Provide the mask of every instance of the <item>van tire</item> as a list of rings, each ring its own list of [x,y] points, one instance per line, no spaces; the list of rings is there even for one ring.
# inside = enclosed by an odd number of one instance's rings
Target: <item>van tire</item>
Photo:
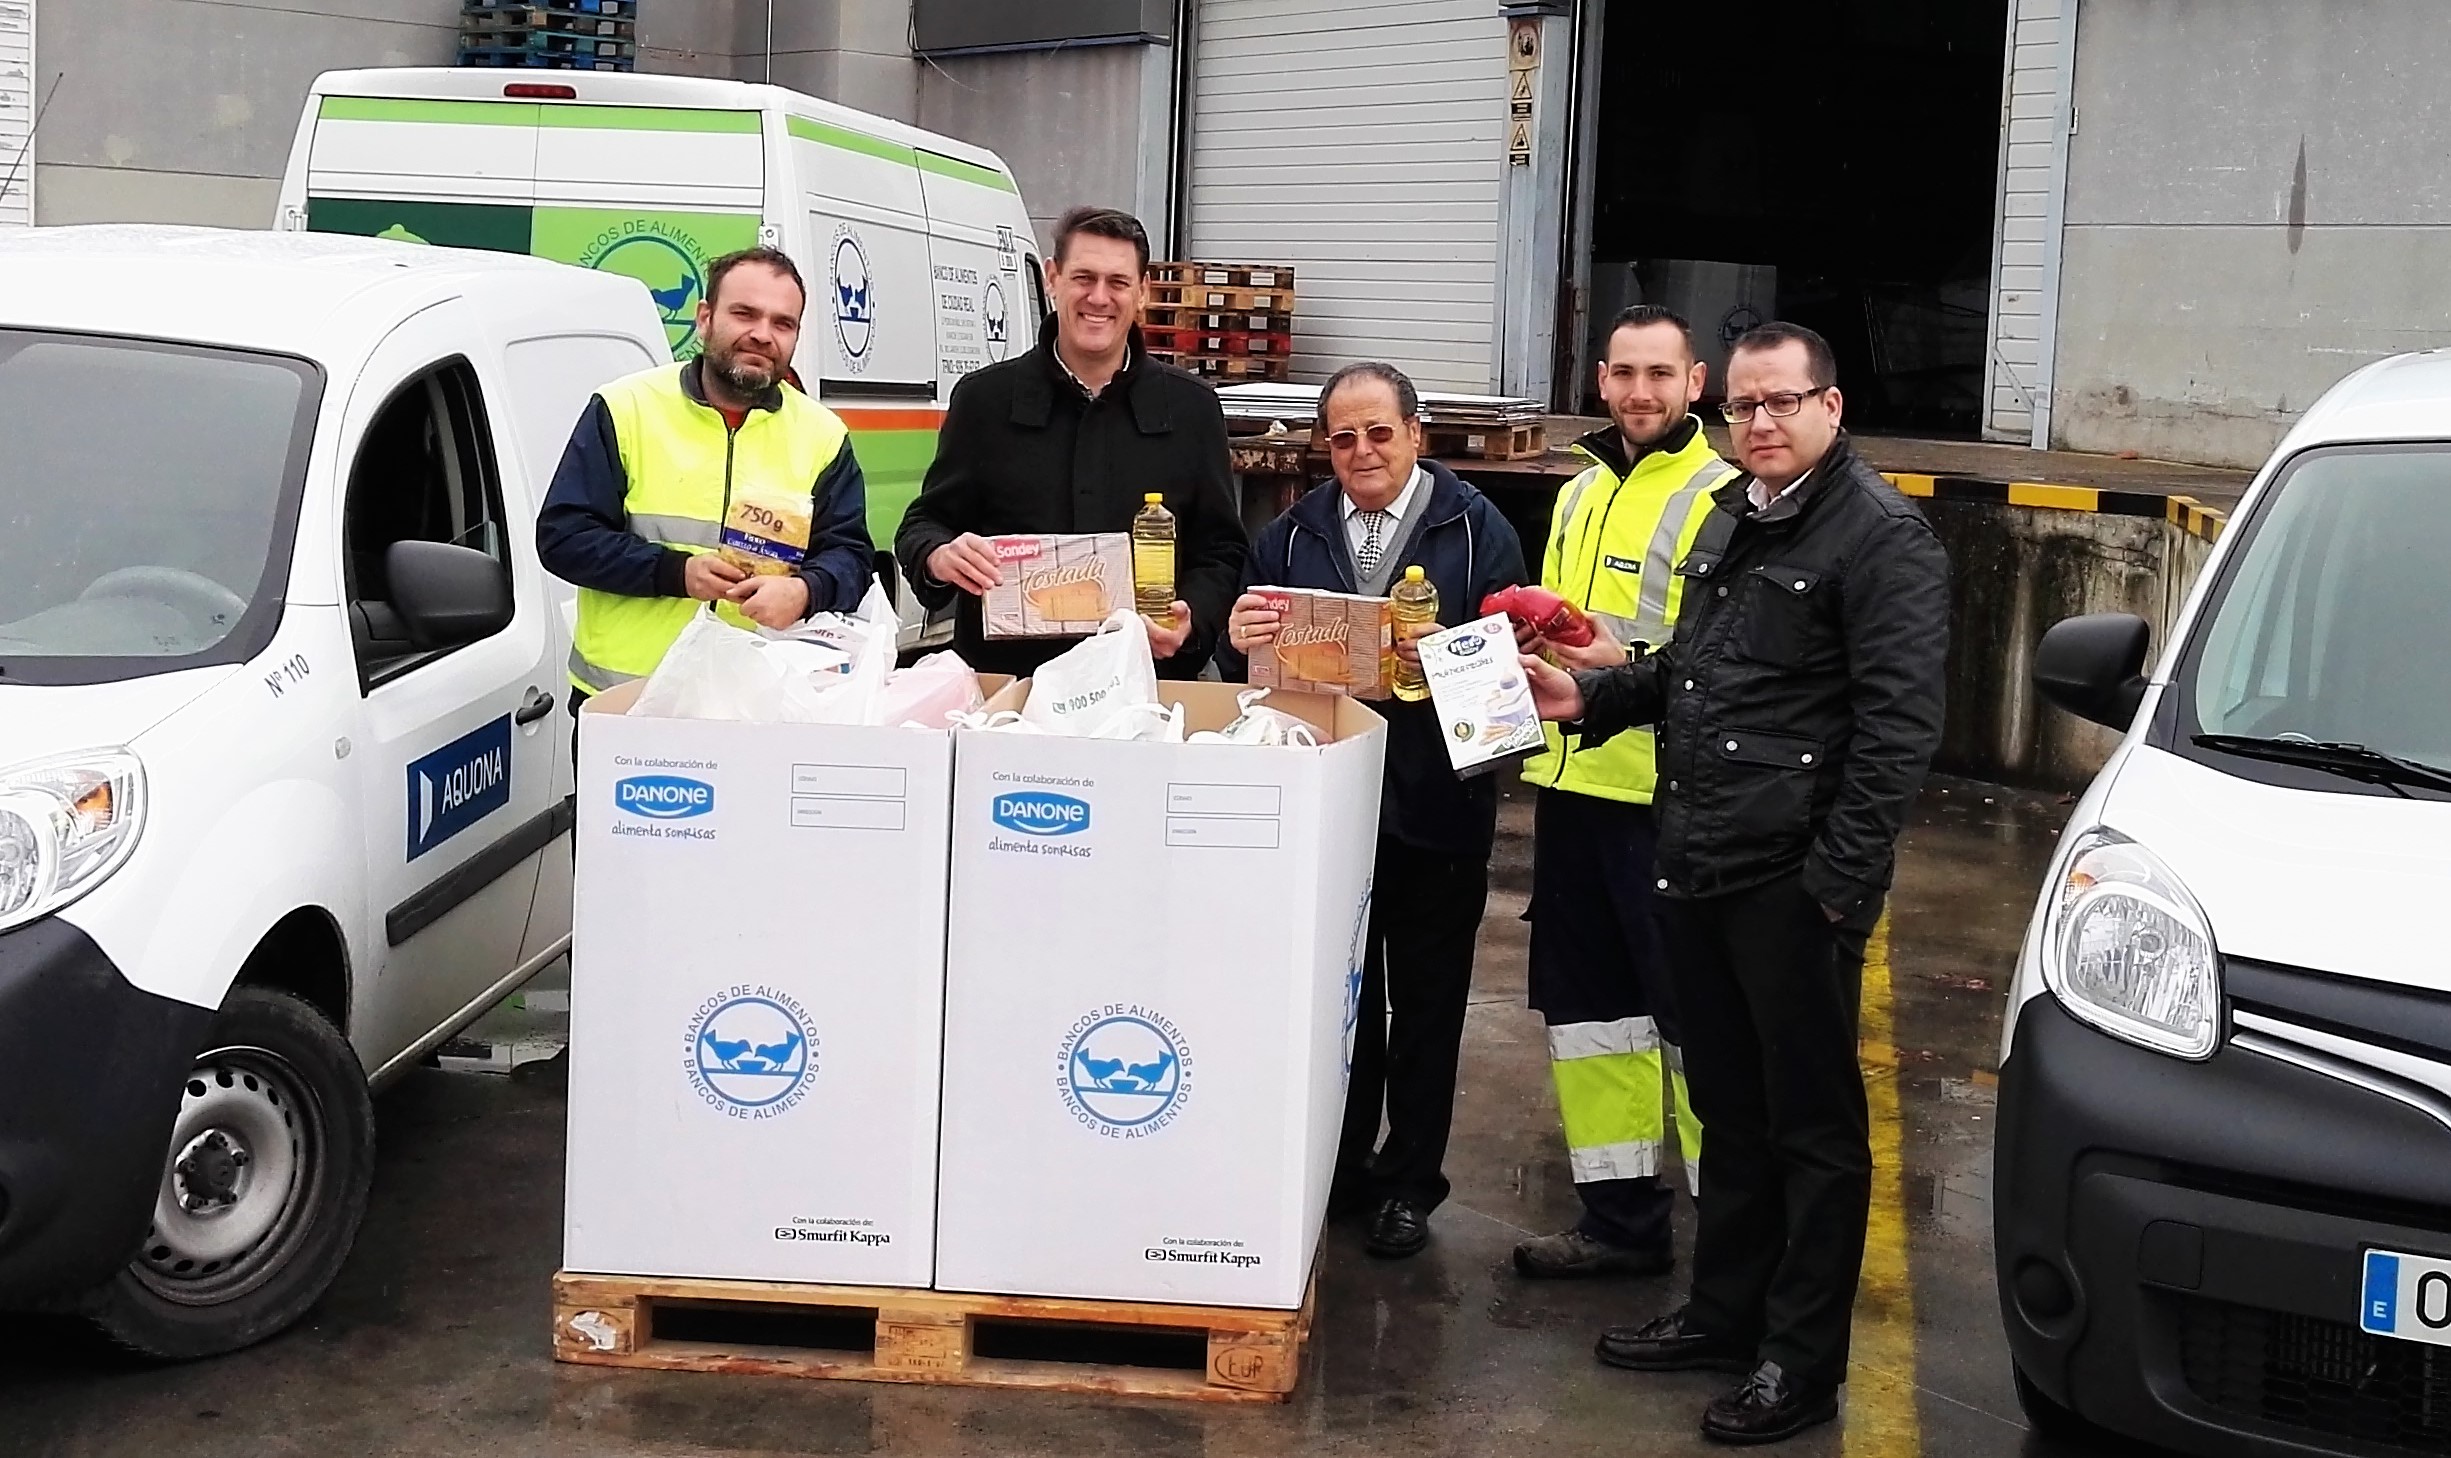
[[[324,1014],[296,995],[263,987],[234,988],[212,1022],[186,1086],[146,1243],[129,1265],[80,1305],[81,1313],[113,1343],[143,1358],[177,1361],[217,1355],[250,1346],[291,1326],[324,1294],[345,1261],[365,1211],[374,1165],[374,1118],[364,1071],[344,1037]]]

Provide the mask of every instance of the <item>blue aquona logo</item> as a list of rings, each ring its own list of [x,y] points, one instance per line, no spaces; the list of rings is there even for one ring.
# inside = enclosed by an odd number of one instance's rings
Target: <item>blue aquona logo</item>
[[[1086,830],[1091,822],[1091,807],[1084,801],[1069,796],[1041,792],[997,794],[990,815],[997,825],[1021,833],[1039,836],[1066,836]]]
[[[1084,1019],[1065,1046],[1064,1086],[1069,1104],[1085,1122],[1117,1131],[1149,1130],[1167,1123],[1188,1092],[1187,1051],[1170,1022],[1143,1009]]]
[[[614,785],[616,807],[626,813],[652,819],[670,820],[694,817],[710,813],[714,807],[714,787],[704,782],[676,776],[641,776],[620,780]]]

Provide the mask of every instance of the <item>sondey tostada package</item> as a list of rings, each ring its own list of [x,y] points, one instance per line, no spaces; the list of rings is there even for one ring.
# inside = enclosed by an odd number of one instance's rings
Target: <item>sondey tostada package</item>
[[[988,639],[1084,636],[1096,632],[1111,612],[1134,605],[1131,538],[1124,533],[997,536],[988,539],[1001,571],[999,583],[985,595],[982,605],[983,634]]]
[[[1362,698],[1382,698],[1388,694],[1392,635],[1389,599],[1304,589],[1260,585],[1251,590],[1279,615],[1278,632],[1274,642],[1251,653],[1247,676],[1252,685],[1277,689],[1345,694]]]
[[[1543,742],[1540,723],[1507,616],[1499,613],[1421,638],[1420,659],[1451,763],[1460,776],[1485,774],[1539,750]]]

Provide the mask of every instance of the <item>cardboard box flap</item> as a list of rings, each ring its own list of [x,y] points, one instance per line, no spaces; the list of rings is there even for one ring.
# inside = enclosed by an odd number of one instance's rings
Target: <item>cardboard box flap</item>
[[[1359,738],[1385,723],[1379,715],[1362,703],[1346,696],[1272,689],[1258,704],[1291,714],[1312,726],[1323,744]],[[1161,680],[1157,688],[1160,703],[1183,706],[1185,733],[1222,730],[1241,714],[1240,694],[1253,691],[1249,685],[1196,680]],[[1012,681],[988,699],[986,712],[1020,711],[1027,702],[1034,681],[1026,678]]]
[[[580,712],[585,714],[627,715],[643,691],[646,680],[640,679],[623,684],[583,701]],[[1011,676],[1002,674],[978,674],[982,695],[988,699],[992,708],[996,697],[1018,683],[1026,686],[1027,680],[1014,680]],[[858,726],[803,726],[808,727],[862,727]]]

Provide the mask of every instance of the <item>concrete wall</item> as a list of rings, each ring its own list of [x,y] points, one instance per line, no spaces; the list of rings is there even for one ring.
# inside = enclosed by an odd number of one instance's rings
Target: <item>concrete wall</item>
[[[910,50],[911,0],[733,0],[735,75],[742,80],[767,81],[907,123],[918,121],[918,69]],[[771,33],[771,66],[767,58]]]
[[[2451,68],[2451,33],[2440,0],[2086,0],[2080,13],[2054,396],[2055,445],[2236,466],[2258,465],[2295,416],[2350,369],[2382,355],[2451,343],[2451,180],[2438,163],[2451,152],[2451,109],[2441,105],[2442,78]]]
[[[1161,254],[1165,249],[1171,198],[1173,48],[1140,43],[954,57],[921,63],[919,125],[994,150],[1011,166],[1045,247],[1055,219],[1075,204],[1123,207],[1140,218]]]

